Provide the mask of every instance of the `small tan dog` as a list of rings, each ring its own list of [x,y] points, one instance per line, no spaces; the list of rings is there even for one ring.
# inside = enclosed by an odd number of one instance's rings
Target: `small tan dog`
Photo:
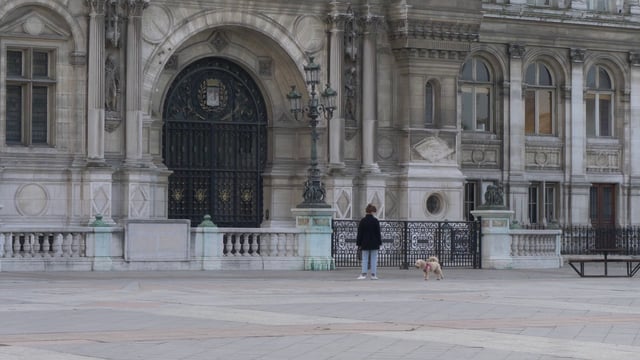
[[[437,280],[444,279],[443,273],[437,257],[431,255],[427,260],[419,259],[415,262],[415,267],[423,270],[424,274],[424,280],[429,280],[429,273],[433,273],[437,276]]]

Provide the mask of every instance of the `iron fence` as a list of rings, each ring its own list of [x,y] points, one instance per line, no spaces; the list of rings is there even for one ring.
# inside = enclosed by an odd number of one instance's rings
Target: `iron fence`
[[[616,227],[594,227],[586,225],[584,226],[572,226],[563,228],[562,243],[562,247],[561,251],[562,255],[577,255],[592,254],[600,249],[620,249],[619,254],[630,255],[640,255],[640,227],[636,226]]]
[[[424,259],[430,256],[437,256],[443,267],[474,268],[481,268],[480,248],[481,244],[480,227],[480,222],[476,221],[445,222],[423,221],[401,221],[381,220],[382,245],[378,254],[378,267],[395,267],[406,269],[414,264],[417,259]],[[333,230],[332,239],[332,255],[337,267],[360,267],[360,261],[357,255],[357,248],[356,243],[359,220],[333,220],[332,225]]]

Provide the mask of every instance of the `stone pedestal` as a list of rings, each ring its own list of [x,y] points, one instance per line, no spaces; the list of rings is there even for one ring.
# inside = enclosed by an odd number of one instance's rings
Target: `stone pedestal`
[[[204,221],[195,229],[195,248],[196,256],[200,256],[202,259],[202,270],[222,270],[222,264],[221,259],[223,255],[223,235],[212,221],[210,216],[206,215]]]
[[[482,226],[482,243],[481,254],[482,268],[489,269],[505,269],[513,267],[511,253],[511,237],[509,233],[511,217],[513,216],[514,211],[503,209],[488,209],[486,210],[476,210],[471,212],[475,218],[481,217]]]
[[[113,228],[103,221],[102,215],[95,215],[95,221],[90,224],[93,229],[93,233],[87,234],[87,256],[93,256],[92,271],[109,271],[113,270],[112,253],[111,249],[112,245],[112,236]]]
[[[331,222],[335,210],[331,208],[293,208],[292,212],[296,219],[296,227],[303,230],[300,235],[300,252],[304,258],[304,270],[331,270],[335,269],[335,262],[331,255],[331,237],[332,233]]]

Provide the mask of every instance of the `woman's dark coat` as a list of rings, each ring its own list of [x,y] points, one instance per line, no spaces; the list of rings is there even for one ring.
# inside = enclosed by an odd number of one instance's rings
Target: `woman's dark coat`
[[[382,244],[381,235],[380,224],[377,218],[375,218],[372,214],[368,214],[363,218],[362,218],[359,224],[357,236],[357,240],[356,245],[363,250],[378,250]]]

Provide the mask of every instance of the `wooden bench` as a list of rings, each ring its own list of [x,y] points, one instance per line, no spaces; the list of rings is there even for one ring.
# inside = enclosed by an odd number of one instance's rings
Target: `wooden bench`
[[[625,252],[625,250],[620,248],[595,248],[590,251],[595,254],[593,255],[585,256],[567,259],[568,264],[573,268],[580,277],[633,277],[640,269],[640,257],[624,255],[620,255],[613,258],[609,258],[609,254],[621,254]],[[626,263],[626,275],[609,275],[608,270],[608,263]],[[603,263],[604,267],[604,274],[593,274],[587,275],[585,272],[585,263]],[[579,268],[575,266],[579,263]]]

